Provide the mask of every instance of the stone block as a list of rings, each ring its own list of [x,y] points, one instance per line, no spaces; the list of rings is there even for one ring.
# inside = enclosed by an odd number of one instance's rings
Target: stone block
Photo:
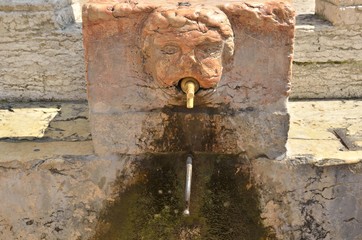
[[[83,51],[81,41],[80,28],[69,28],[65,31],[25,31],[21,33],[8,34],[6,37],[0,38],[0,67],[2,70],[0,73],[0,100],[16,101],[39,100],[82,100],[86,98],[86,83],[84,79],[84,74]]]
[[[256,186],[260,186],[262,217],[265,226],[270,226],[275,232],[275,239],[361,239],[361,229],[359,225],[361,218],[361,193],[359,184],[361,180],[361,164],[333,166],[329,167],[317,167],[306,164],[286,164],[258,159],[252,163],[255,176]]]
[[[295,99],[326,98],[356,98],[361,97],[361,77],[362,47],[362,38],[361,34],[362,26],[358,25],[342,26],[335,26],[313,14],[297,15],[296,35],[296,39],[294,51],[294,59],[291,98]]]
[[[355,25],[346,27],[342,26],[333,26],[327,21],[323,20],[312,14],[302,15],[297,16],[296,37],[293,62],[305,63],[310,62],[322,63],[323,62],[343,62],[362,61],[362,35],[361,37],[362,26]]]
[[[316,5],[315,12],[329,21],[333,23],[333,25],[339,25],[343,26],[348,25],[362,25],[362,0],[354,0],[350,1],[346,0],[316,0]]]
[[[0,0],[0,11],[12,12],[13,11],[45,11],[58,10],[68,6],[71,2],[71,0],[9,0],[11,1],[6,0],[2,0],[1,2]]]
[[[160,153],[179,152],[212,152],[228,154],[245,154],[250,158],[262,156],[272,159],[280,157],[286,151],[285,144],[287,138],[285,133],[288,129],[288,123],[289,117],[287,114],[277,113],[269,114],[251,110],[247,110],[244,112],[223,112],[216,109],[204,109],[201,111],[186,112],[180,108],[164,108],[162,112],[155,112],[143,113],[135,112],[115,114],[95,114],[91,115],[91,123],[93,140],[96,153],[103,155],[107,155],[111,153],[134,154],[152,153],[156,152]]]
[[[63,29],[74,22],[74,15],[70,0],[34,0],[36,1],[28,0],[22,1],[4,1],[0,2],[0,32],[9,33],[18,31],[22,31],[25,29]]]
[[[145,152],[208,151],[220,153],[238,153],[243,152],[252,157],[264,155],[271,159],[284,155],[288,124],[286,102],[289,94],[294,31],[294,12],[284,3],[233,3],[225,4],[210,2],[173,2],[147,1],[124,3],[93,1],[83,6],[83,30],[88,88],[88,98],[90,106],[92,134],[97,154],[137,154]],[[178,87],[180,80],[187,77],[191,77],[197,80],[201,88],[195,95],[195,109],[186,109],[186,96]],[[220,122],[212,119],[220,117]]]
[[[0,1],[0,70],[0,100],[15,101],[40,100],[82,100],[86,98],[86,93],[84,77],[84,70],[81,28],[74,23],[74,15],[70,0],[17,0],[15,1]]]
[[[362,98],[362,62],[340,62],[332,63],[334,62],[316,63],[311,62],[309,63],[293,63],[293,73],[291,98],[296,99],[320,99],[327,98],[331,99],[336,98]]]

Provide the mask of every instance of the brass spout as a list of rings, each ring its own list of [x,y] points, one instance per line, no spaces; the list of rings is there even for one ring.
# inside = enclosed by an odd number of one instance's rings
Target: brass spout
[[[185,78],[181,80],[181,89],[186,93],[187,103],[187,108],[193,108],[194,106],[194,97],[199,88],[199,83],[193,78]]]

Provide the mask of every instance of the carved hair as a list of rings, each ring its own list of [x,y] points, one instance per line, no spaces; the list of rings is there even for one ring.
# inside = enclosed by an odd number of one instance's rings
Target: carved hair
[[[169,32],[176,32],[175,29],[179,32],[187,32],[196,30],[205,33],[210,30],[213,30],[218,32],[224,40],[225,44],[224,45],[223,59],[227,60],[231,58],[234,52],[234,37],[231,25],[225,13],[215,7],[208,7],[199,5],[194,8],[190,12],[190,8],[180,8],[176,9],[160,8],[156,9],[153,13],[151,13],[145,22],[141,33],[143,41],[142,52],[148,56],[148,48],[150,44],[150,41],[155,34],[161,34]]]

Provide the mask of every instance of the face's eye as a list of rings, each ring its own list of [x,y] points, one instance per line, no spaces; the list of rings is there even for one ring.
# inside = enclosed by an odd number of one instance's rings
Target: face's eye
[[[168,45],[166,46],[161,49],[161,53],[165,55],[172,55],[178,53],[180,49],[179,48],[179,47],[171,45]]]
[[[197,46],[196,50],[196,54],[199,59],[203,59],[211,57],[216,58],[221,57],[222,51],[222,43],[207,43],[209,44],[204,44]]]

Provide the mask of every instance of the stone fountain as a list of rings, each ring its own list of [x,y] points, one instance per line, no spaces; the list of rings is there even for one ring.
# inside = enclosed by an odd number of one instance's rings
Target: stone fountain
[[[293,48],[294,26],[294,12],[284,3],[269,2],[264,4],[256,2],[247,3],[229,2],[222,5],[211,1],[179,2],[143,1],[126,3],[115,1],[92,1],[83,8],[83,29],[86,58],[88,89],[88,99],[90,107],[92,132],[96,153],[101,155],[116,154],[131,154],[191,151],[238,154],[243,152],[250,158],[265,156],[271,159],[282,158],[285,154],[289,119],[286,104],[290,87],[291,67]],[[188,77],[195,79],[201,87],[195,96],[194,110],[186,110],[186,96],[178,86],[181,80]]]
[[[198,236],[218,236],[223,231],[230,231],[229,240],[239,236],[268,236],[262,227],[257,206],[257,195],[248,181],[248,163],[254,159],[281,160],[286,157],[286,144],[289,125],[289,117],[286,105],[290,88],[290,83],[294,33],[294,12],[286,3],[257,1],[241,2],[232,0],[222,3],[215,1],[110,1],[92,0],[83,6],[83,29],[92,135],[96,153],[105,158],[113,158],[128,155],[137,163],[132,173],[126,172],[120,183],[122,195],[117,209],[105,216],[105,222],[115,222],[119,225],[132,227],[124,229],[117,234],[130,235],[138,225],[152,229],[172,223],[181,239]],[[187,223],[179,218],[183,203],[180,197],[185,179],[185,162],[187,154],[194,155],[193,168],[194,172],[191,199],[191,214]],[[124,209],[143,194],[147,200],[137,204],[140,209],[155,209],[146,223],[137,220],[147,218],[138,211],[128,212]],[[152,232],[136,233],[152,239],[168,236]],[[243,227],[237,218],[244,214],[253,227]],[[234,227],[212,234],[220,222]],[[226,210],[218,213],[216,201],[220,201]],[[100,238],[116,236],[104,230]],[[222,217],[231,218],[232,223]],[[215,199],[210,204],[207,199]],[[217,195],[221,192],[226,192],[221,196]]]

